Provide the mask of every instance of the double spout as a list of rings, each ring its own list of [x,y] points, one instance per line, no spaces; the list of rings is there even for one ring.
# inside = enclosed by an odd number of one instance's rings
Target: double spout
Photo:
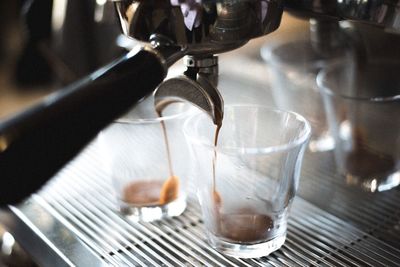
[[[218,127],[222,124],[223,114],[223,101],[222,97],[217,89],[218,79],[218,56],[201,57],[191,56],[186,56],[184,61],[187,67],[187,70],[184,75],[169,79],[161,83],[155,92],[154,97],[155,110],[159,113],[168,105],[175,102],[188,102],[195,106],[207,114]]]

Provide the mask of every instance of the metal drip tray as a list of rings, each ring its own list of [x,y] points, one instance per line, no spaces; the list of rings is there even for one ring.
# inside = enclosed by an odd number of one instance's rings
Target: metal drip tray
[[[195,200],[190,199],[188,208],[182,216],[153,223],[136,223],[128,220],[120,215],[113,193],[110,179],[102,169],[103,164],[94,142],[81,155],[67,166],[40,192],[17,207],[11,207],[0,213],[0,220],[40,265],[47,266],[182,266],[400,266],[400,192],[398,188],[387,192],[376,194],[369,194],[348,186],[342,178],[336,174],[332,153],[307,154],[304,162],[299,192],[291,210],[286,243],[281,249],[266,257],[255,259],[235,259],[223,256],[208,246],[206,242],[200,212]],[[222,79],[220,87],[244,87],[254,88],[264,86],[253,81],[237,80],[230,76],[227,80]]]

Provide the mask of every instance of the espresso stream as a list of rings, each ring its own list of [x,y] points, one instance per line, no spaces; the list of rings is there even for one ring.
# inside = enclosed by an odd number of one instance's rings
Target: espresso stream
[[[214,151],[212,163],[212,196],[214,216],[215,235],[227,240],[235,242],[255,242],[265,240],[269,238],[269,231],[273,229],[274,222],[269,216],[259,213],[251,208],[247,207],[241,208],[233,212],[224,213],[223,208],[223,200],[216,188],[216,172],[218,139],[222,123],[216,125],[216,128],[214,138]]]
[[[216,128],[214,138],[214,152],[212,162],[212,202],[214,213],[214,217],[215,235],[233,242],[255,242],[267,239],[269,232],[273,227],[274,222],[268,215],[261,214],[250,208],[244,207],[234,211],[226,212],[223,209],[223,200],[216,188],[217,149],[219,133],[222,126],[222,121],[216,124]],[[134,182],[128,185],[124,189],[124,201],[137,205],[145,205],[143,206],[166,204],[174,200],[178,197],[179,185],[179,178],[174,174],[168,137],[165,123],[161,120],[161,125],[163,133],[169,172],[169,178],[164,181],[144,181]],[[161,117],[161,111],[157,110],[158,117]]]
[[[123,198],[125,202],[131,203],[137,205],[149,206],[152,205],[163,205],[169,203],[178,198],[180,181],[178,177],[174,174],[172,166],[172,161],[168,137],[164,121],[161,120],[160,123],[162,128],[167,159],[168,164],[169,176],[168,180],[142,181],[134,182],[127,185],[124,189],[123,194]],[[156,110],[158,117],[161,118],[162,116],[162,110]]]
[[[167,156],[168,165],[169,171],[169,178],[165,181],[161,190],[160,197],[160,202],[161,204],[165,204],[170,202],[174,200],[178,197],[179,189],[179,179],[176,175],[175,177],[172,166],[172,161],[169,143],[168,137],[165,124],[163,120],[160,121],[162,128],[163,132],[164,140]],[[157,114],[161,119],[162,115],[162,111],[161,110],[157,110]]]
[[[217,207],[218,211],[221,205],[221,198],[220,194],[216,191],[216,168],[217,152],[216,150],[218,142],[218,138],[219,134],[222,124],[218,124],[216,127],[216,129],[214,137],[214,153],[212,163],[212,171],[213,181],[212,179],[213,187],[213,201],[214,205]]]

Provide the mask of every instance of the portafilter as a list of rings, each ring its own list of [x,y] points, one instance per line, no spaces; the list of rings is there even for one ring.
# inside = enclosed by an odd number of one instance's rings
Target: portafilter
[[[186,78],[194,75],[195,85],[184,77],[177,82],[182,85],[182,80],[192,86],[191,91],[206,87],[202,94],[194,94],[212,101],[216,100],[215,106],[222,105],[219,94],[213,91],[212,81],[216,68],[213,64],[213,55],[235,49],[245,44],[250,39],[270,33],[279,26],[283,9],[281,0],[127,0],[125,1],[114,1],[124,34],[144,42],[127,54],[84,78],[54,93],[36,105],[0,123],[0,175],[2,183],[0,187],[0,204],[16,203],[35,191],[69,161],[109,123],[129,110],[135,103],[154,90],[165,78],[169,66],[185,55],[189,55],[187,62],[189,68]],[[170,93],[185,98],[183,91]],[[173,80],[166,85],[174,85]],[[178,86],[184,91],[185,86]]]

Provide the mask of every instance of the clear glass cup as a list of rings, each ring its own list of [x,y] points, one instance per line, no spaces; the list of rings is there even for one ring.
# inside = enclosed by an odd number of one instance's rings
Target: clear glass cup
[[[311,43],[309,38],[301,37],[294,37],[275,42],[269,42],[261,48],[261,55],[266,65],[269,75],[273,97],[278,108],[285,110],[291,110],[304,116],[310,122],[312,129],[312,134],[308,149],[312,152],[319,152],[332,150],[334,147],[334,140],[328,130],[328,125],[324,111],[322,99],[316,81],[316,77],[318,73],[326,64],[341,56],[337,54],[329,58],[316,52]]]
[[[400,76],[398,72],[400,66],[400,62],[380,61],[371,61],[364,64],[360,67],[343,62],[333,64],[325,69],[318,75],[317,82],[321,89],[331,133],[337,143],[334,152],[337,165],[340,173],[344,175],[348,184],[359,186],[365,190],[371,192],[388,190],[400,184]]]
[[[197,194],[201,207],[208,240],[212,247],[221,252],[233,257],[250,258],[265,256],[278,249],[282,246],[285,240],[289,209],[298,187],[300,169],[304,151],[310,136],[311,129],[307,121],[301,116],[292,112],[271,109],[265,106],[251,105],[235,105],[226,107],[222,127],[219,134],[217,147],[213,146],[216,128],[207,115],[200,113],[189,118],[184,124],[184,132],[195,156],[196,165],[193,169],[193,178],[197,186]]]
[[[180,215],[186,207],[186,198],[189,175],[189,168],[187,163],[191,161],[191,156],[183,134],[182,126],[190,111],[184,104],[173,104],[164,109],[162,117],[158,117],[154,109],[153,96],[138,105],[126,115],[114,122],[107,128],[99,134],[99,145],[105,159],[105,165],[112,179],[121,212],[134,221],[152,221],[168,217]],[[170,156],[168,154],[162,124],[163,122],[167,133]]]

